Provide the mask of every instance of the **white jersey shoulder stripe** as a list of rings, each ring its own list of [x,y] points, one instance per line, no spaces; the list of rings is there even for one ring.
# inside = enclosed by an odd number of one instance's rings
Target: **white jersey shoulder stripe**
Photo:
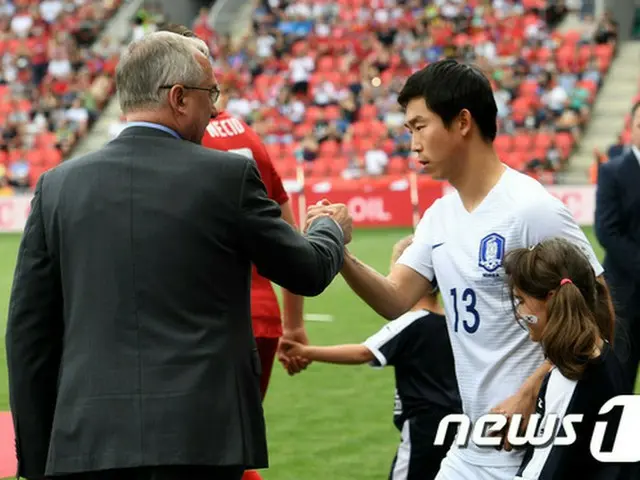
[[[423,309],[418,311],[411,311],[406,313],[394,320],[388,323],[375,334],[366,339],[362,344],[372,352],[378,361],[381,367],[386,366],[387,360],[380,350],[384,345],[396,337],[417,320],[431,313]]]

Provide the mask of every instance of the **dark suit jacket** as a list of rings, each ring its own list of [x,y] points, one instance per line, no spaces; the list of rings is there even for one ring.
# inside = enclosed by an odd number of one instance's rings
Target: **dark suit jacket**
[[[640,164],[634,153],[630,151],[601,165],[599,169],[596,198],[595,229],[597,238],[606,251],[604,266],[606,279],[610,287],[617,311],[637,315],[640,307],[640,227]]]
[[[305,238],[280,218],[279,205],[268,199],[255,163],[245,157],[203,148],[149,127],[131,127],[100,150],[63,164],[40,178],[20,248],[11,297],[6,339],[11,407],[15,424],[19,474],[26,477],[130,467],[162,465],[240,465],[252,468],[267,467],[267,448],[259,388],[260,362],[252,332],[250,313],[251,262],[261,274],[298,295],[319,295],[339,272],[343,261],[343,231],[328,217],[315,221]]]

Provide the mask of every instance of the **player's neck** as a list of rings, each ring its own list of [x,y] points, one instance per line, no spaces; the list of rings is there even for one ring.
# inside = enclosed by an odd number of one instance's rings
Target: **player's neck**
[[[505,170],[505,166],[499,160],[492,147],[486,147],[475,154],[460,171],[458,177],[450,179],[449,183],[456,189],[466,210],[471,212],[482,203],[484,199],[499,181]]]
[[[413,311],[426,310],[433,313],[443,315],[445,314],[444,310],[441,306],[438,301],[437,296],[435,297],[425,297],[418,301],[418,303],[410,310]]]

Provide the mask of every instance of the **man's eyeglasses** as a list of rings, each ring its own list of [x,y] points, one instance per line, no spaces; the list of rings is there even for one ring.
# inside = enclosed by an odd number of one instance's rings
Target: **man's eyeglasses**
[[[213,104],[215,104],[219,98],[221,92],[218,86],[214,86],[210,88],[200,87],[195,87],[180,85],[183,88],[187,90],[196,90],[207,91]],[[158,87],[161,89],[170,89],[175,85],[165,85]]]

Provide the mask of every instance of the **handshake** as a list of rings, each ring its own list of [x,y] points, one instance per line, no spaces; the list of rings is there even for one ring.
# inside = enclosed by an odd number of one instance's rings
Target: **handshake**
[[[281,363],[290,376],[296,375],[307,368],[312,362],[309,354],[310,347],[306,335],[303,331],[303,335],[297,336],[283,335],[279,342],[278,351],[278,358]]]
[[[341,228],[344,235],[344,241],[345,245],[351,241],[352,237],[352,219],[345,204],[331,204],[328,200],[324,199],[316,204],[308,208],[304,231],[306,232],[310,225],[317,219],[324,216],[327,216],[333,219]]]

